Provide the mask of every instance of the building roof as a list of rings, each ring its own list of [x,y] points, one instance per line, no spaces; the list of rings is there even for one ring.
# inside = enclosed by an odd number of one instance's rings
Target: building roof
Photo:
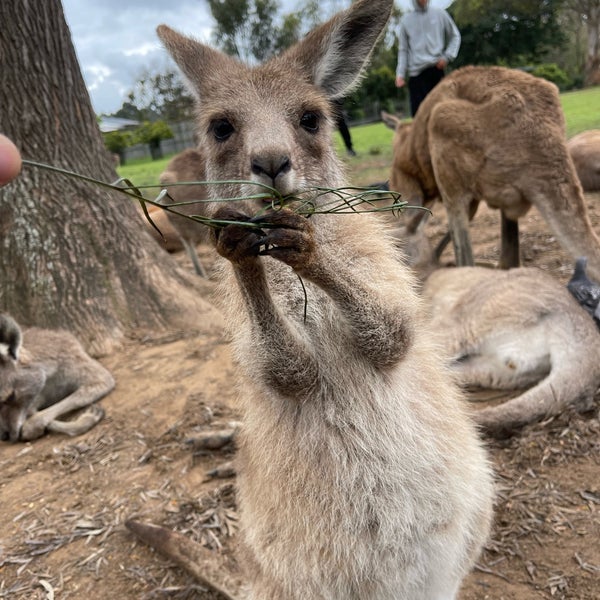
[[[108,116],[100,116],[99,126],[102,133],[106,133],[136,127],[140,124],[139,121],[128,119],[114,117]]]

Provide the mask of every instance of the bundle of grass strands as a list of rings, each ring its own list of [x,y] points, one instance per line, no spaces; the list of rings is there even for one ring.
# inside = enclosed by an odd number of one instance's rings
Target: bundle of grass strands
[[[78,179],[107,188],[125,195],[138,201],[147,220],[160,234],[147,209],[147,204],[159,207],[166,211],[213,228],[221,228],[230,224],[263,229],[270,224],[263,221],[259,224],[252,221],[232,221],[212,218],[203,214],[201,209],[196,215],[181,211],[180,207],[193,205],[255,201],[264,205],[255,218],[269,210],[278,210],[285,207],[308,218],[316,214],[329,214],[333,215],[368,212],[391,212],[396,215],[407,207],[407,202],[401,200],[398,192],[368,187],[346,187],[336,188],[314,187],[308,188],[294,195],[284,196],[276,189],[266,185],[251,181],[190,181],[169,183],[167,187],[178,186],[202,186],[236,184],[248,184],[265,190],[256,194],[240,197],[200,199],[176,203],[170,196],[166,186],[154,185],[136,186],[129,179],[121,178],[111,184],[58,167],[23,159],[23,165],[49,170],[65,176]],[[159,193],[153,198],[149,198],[142,190],[146,191],[160,189]]]

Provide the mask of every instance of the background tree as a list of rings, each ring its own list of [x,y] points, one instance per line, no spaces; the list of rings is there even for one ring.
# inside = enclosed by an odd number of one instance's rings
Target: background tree
[[[564,0],[492,0],[484,3],[479,0],[456,0],[449,9],[461,32],[462,39],[460,52],[453,64],[454,69],[467,64],[503,64],[507,66],[522,66],[539,62],[550,49],[562,47],[567,40],[564,29],[560,27],[559,18],[561,8]]]
[[[20,323],[66,328],[74,332],[94,354],[106,353],[131,328],[159,328],[184,323],[200,329],[219,322],[219,317],[191,285],[191,278],[177,269],[173,260],[152,240],[133,203],[119,194],[108,193],[99,187],[25,165],[20,178],[0,191],[0,309],[10,312]],[[30,0],[16,3],[0,3],[0,56],[3,84],[0,88],[0,130],[12,138],[26,158],[68,169],[106,181],[116,180],[116,174],[104,145],[79,67],[59,0]]]
[[[165,139],[173,138],[173,133],[167,124],[163,120],[151,122],[147,121],[132,132],[134,143],[140,143],[149,145],[152,160],[161,159],[163,155],[160,142]]]
[[[126,158],[125,153],[125,149],[133,143],[131,132],[116,131],[112,131],[104,134],[103,136],[106,148],[113,154],[117,154],[119,158],[119,162],[121,165],[125,164]]]
[[[164,72],[154,72],[146,71],[141,74],[120,109],[110,116],[141,121],[150,121],[163,120],[171,123],[193,119],[193,98],[185,86],[179,73],[173,70],[168,70]]]
[[[600,85],[600,0],[565,0],[567,8],[576,15],[585,28],[587,41],[585,57],[584,78],[585,85]]]

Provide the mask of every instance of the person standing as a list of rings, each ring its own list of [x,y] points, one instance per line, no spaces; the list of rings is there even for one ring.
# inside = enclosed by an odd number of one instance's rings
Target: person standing
[[[352,157],[356,156],[355,149],[354,151],[350,132],[347,124],[345,112],[343,106],[343,99],[339,99],[332,102],[334,113],[335,122],[338,129],[344,142],[348,155]]]
[[[429,6],[429,0],[413,0],[414,10],[403,16],[400,24],[398,61],[396,75],[396,87],[403,87],[408,72],[408,85],[412,116],[414,117],[421,103],[427,95],[444,76],[446,65],[457,57],[460,46],[461,36],[453,20],[445,10]]]

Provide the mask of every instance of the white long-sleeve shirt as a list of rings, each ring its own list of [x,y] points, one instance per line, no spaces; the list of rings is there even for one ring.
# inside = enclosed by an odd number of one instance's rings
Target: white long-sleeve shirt
[[[407,73],[411,76],[419,75],[424,69],[435,65],[441,57],[450,62],[457,57],[460,46],[461,36],[454,22],[448,13],[442,9],[428,7],[424,9],[415,1],[415,10],[404,15],[400,23],[398,61],[396,75],[405,78]]]

